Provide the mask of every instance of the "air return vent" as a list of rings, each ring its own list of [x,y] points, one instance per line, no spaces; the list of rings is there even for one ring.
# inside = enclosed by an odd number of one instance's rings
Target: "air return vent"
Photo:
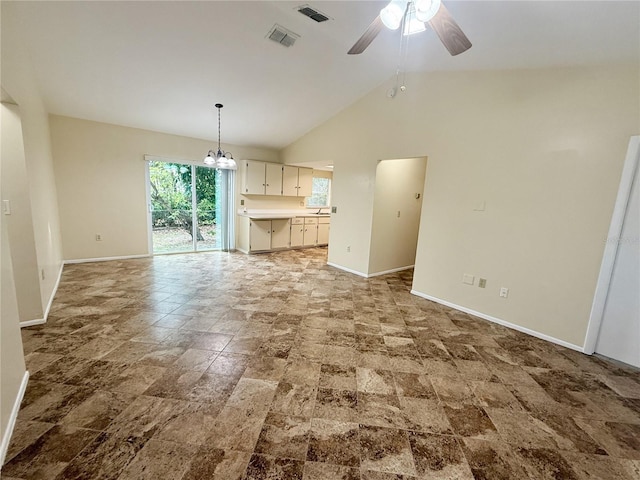
[[[310,18],[316,22],[320,23],[329,20],[329,17],[316,10],[312,8],[308,5],[302,5],[297,8],[298,12]]]
[[[267,38],[286,47],[291,47],[300,36],[283,27],[277,24],[275,24],[272,28],[267,35]]]

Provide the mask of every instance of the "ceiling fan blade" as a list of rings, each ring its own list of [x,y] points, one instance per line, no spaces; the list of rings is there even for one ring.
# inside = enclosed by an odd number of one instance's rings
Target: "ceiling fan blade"
[[[368,27],[363,34],[351,48],[348,52],[348,54],[359,54],[363,52],[376,37],[379,34],[383,27],[383,24],[379,15],[374,20]]]
[[[471,48],[472,44],[455,21],[445,6],[442,3],[437,14],[428,22],[440,39],[441,41],[452,56],[462,53]]]

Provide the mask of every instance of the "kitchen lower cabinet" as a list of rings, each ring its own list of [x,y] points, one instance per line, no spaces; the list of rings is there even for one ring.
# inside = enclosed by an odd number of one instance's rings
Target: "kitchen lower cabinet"
[[[317,245],[328,245],[329,241],[329,237],[330,225],[328,219],[321,218],[319,221],[317,235]],[[325,222],[322,221],[325,220]]]
[[[299,247],[303,246],[304,242],[304,218],[297,217],[292,219],[291,220],[291,224],[290,245],[293,249],[293,247]]]
[[[318,218],[304,218],[304,227],[303,242],[303,246],[315,246],[317,243],[318,221]]]
[[[246,216],[240,215],[238,221],[237,249],[245,253],[260,252],[294,248],[311,247],[318,245],[328,245],[330,217],[296,217],[280,219],[253,219]]]
[[[251,220],[249,231],[250,238],[249,243],[249,251],[263,251],[289,248],[290,238],[290,219],[275,219],[273,220]]]
[[[290,219],[275,219],[271,221],[271,249],[284,249],[289,248],[290,244]]]
[[[271,250],[271,220],[252,220],[250,223],[250,241],[249,245],[250,251]]]

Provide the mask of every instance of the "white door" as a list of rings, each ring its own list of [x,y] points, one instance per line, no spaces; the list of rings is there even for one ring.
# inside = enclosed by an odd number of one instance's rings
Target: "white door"
[[[266,176],[265,195],[276,195],[278,196],[282,195],[282,165],[272,164],[266,163]]]
[[[298,173],[298,189],[297,196],[302,197],[308,197],[312,196],[313,174],[313,169],[307,168],[299,168]]]
[[[318,227],[317,240],[317,244],[320,245],[327,245],[329,240],[329,234],[330,224],[326,223],[319,223]]]
[[[316,224],[304,224],[303,245],[306,246],[312,246],[316,245],[317,241],[317,237],[318,225]]]
[[[265,194],[265,163],[253,161],[246,161],[246,167],[244,180],[244,194]]]
[[[615,239],[608,239],[618,243],[616,256],[604,310],[600,332],[596,346],[596,352],[606,356],[640,368],[640,250],[638,242],[640,235],[640,199],[638,173],[637,164],[620,236]]]
[[[290,219],[279,219],[271,221],[271,249],[287,248],[289,247],[290,239]]]
[[[640,284],[640,250],[639,246],[640,230],[640,208],[638,171],[640,167],[640,136],[632,136],[630,142],[622,173],[595,293],[583,352],[590,354],[595,352],[640,368],[640,302],[639,298]]]
[[[283,183],[282,187],[283,195],[288,196],[298,196],[298,167],[290,166],[283,166]]]
[[[291,226],[291,247],[298,247],[303,246],[303,240],[305,224],[301,223],[293,223]]]
[[[250,226],[250,250],[254,251],[271,250],[271,220],[252,220]]]

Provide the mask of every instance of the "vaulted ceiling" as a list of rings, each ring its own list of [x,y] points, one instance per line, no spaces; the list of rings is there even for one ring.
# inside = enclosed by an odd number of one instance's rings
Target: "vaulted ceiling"
[[[20,48],[30,57],[45,104],[50,113],[212,140],[217,138],[215,103],[222,103],[222,138],[224,143],[282,148],[395,75],[399,60],[399,33],[385,30],[361,56],[346,55],[347,51],[385,5],[385,1],[332,1],[304,0],[297,2],[282,1],[62,2],[2,2],[2,49]],[[401,68],[411,71],[468,70],[530,68],[640,62],[640,3],[635,1],[445,1],[447,7],[474,45],[471,50],[451,58],[432,30],[409,37],[408,56]],[[275,22],[300,36],[290,49],[265,38]],[[308,4],[330,17],[329,21],[319,24],[298,13],[298,6]]]

